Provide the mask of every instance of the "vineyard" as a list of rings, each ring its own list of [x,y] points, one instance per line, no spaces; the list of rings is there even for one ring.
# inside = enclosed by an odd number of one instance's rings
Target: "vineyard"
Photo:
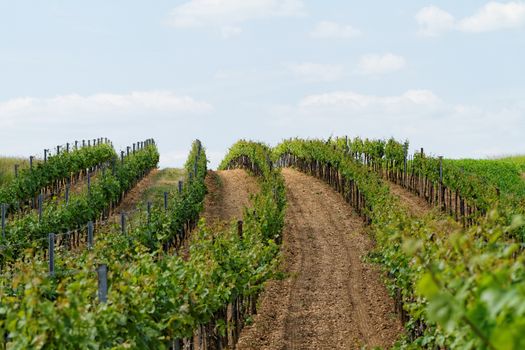
[[[183,169],[157,169],[160,153],[154,139],[139,141],[118,152],[110,140],[102,138],[67,143],[26,159],[0,159],[0,197],[1,219],[0,256],[0,349],[351,349],[370,348],[421,349],[524,349],[525,313],[525,157],[496,159],[448,159],[420,150],[410,153],[408,142],[341,137],[323,140],[287,139],[273,147],[262,143],[242,140],[232,145],[216,171],[209,169],[205,145],[196,139],[191,145]]]

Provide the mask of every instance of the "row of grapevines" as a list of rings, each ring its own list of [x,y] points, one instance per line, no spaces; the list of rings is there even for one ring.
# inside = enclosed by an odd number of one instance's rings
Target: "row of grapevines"
[[[393,139],[387,141],[378,140],[338,138],[333,141],[341,150],[345,150],[364,162],[368,166],[379,172],[390,170],[401,172],[406,171],[407,176],[423,177],[434,184],[440,184],[440,166],[442,170],[442,184],[460,195],[479,209],[481,214],[487,213],[491,209],[498,204],[502,213],[507,213],[508,224],[512,218],[512,214],[517,208],[521,213],[525,212],[525,183],[521,177],[519,166],[510,162],[494,160],[475,160],[465,159],[461,160],[443,159],[427,155],[421,152],[417,152],[411,157],[407,158],[408,142],[401,143]],[[517,236],[522,239],[525,235],[525,231],[521,231]]]
[[[115,152],[110,144],[105,143],[101,143],[91,147],[85,147],[67,152],[63,152],[49,157],[46,162],[39,162],[31,168],[21,170],[19,175],[0,189],[0,204],[6,204],[12,210],[17,208],[25,202],[38,195],[45,187],[49,186],[58,181],[64,180],[81,171],[95,166],[111,160],[116,156]]]
[[[200,325],[211,324],[210,331],[221,337],[225,337],[224,331],[227,326],[224,319],[216,317],[225,311],[225,306],[239,295],[251,295],[259,291],[263,282],[273,274],[278,247],[273,240],[266,238],[276,234],[268,231],[268,221],[282,219],[284,207],[274,196],[283,196],[282,178],[276,189],[268,188],[255,197],[253,209],[245,214],[243,237],[239,236],[235,227],[221,232],[212,232],[202,223],[192,238],[187,256],[183,257],[166,253],[162,250],[152,251],[143,245],[139,239],[143,234],[144,226],[135,228],[126,235],[108,234],[97,238],[95,248],[74,256],[64,256],[59,263],[63,268],[76,273],[67,273],[59,268],[54,278],[42,277],[47,267],[43,261],[33,259],[31,263],[18,262],[12,268],[16,277],[12,279],[1,278],[0,337],[8,348],[63,348],[72,347],[80,349],[133,348],[164,349],[169,347],[174,339],[189,338]],[[105,262],[109,269],[109,286],[107,303],[97,302],[97,280],[93,273],[93,266]],[[205,167],[205,156],[203,152],[197,161],[197,175],[192,181],[202,183]],[[190,171],[194,171],[195,157],[189,156]],[[279,176],[275,174],[268,177],[277,184]],[[185,186],[185,192],[192,187]]]
[[[367,165],[378,170],[386,170],[402,172],[406,171],[407,175],[421,176],[435,183],[440,183],[440,166],[442,166],[442,178],[443,184],[470,201],[485,212],[498,201],[498,189],[489,181],[478,173],[474,173],[457,162],[446,159],[442,161],[437,157],[418,152],[409,157],[408,150],[408,140],[402,143],[392,138],[387,141],[379,139],[375,140],[356,138],[352,140],[347,138],[338,138],[333,141],[341,149],[346,150]]]
[[[224,159],[220,165],[219,169],[242,168],[247,169],[253,174],[261,178],[261,195],[255,197],[255,207],[259,209],[262,213],[247,213],[247,215],[261,215],[262,224],[268,239],[280,241],[280,234],[284,220],[285,194],[284,181],[280,172],[273,168],[272,155],[272,149],[263,143],[241,140],[232,146]]]
[[[147,172],[158,165],[159,155],[154,142],[148,142],[144,148],[124,157],[122,161],[113,158],[113,166],[102,174],[98,178],[92,185],[90,190],[71,197],[68,203],[52,203],[44,209],[40,219],[38,213],[34,212],[19,218],[8,221],[5,230],[5,236],[0,239],[3,245],[1,254],[4,261],[17,256],[21,251],[29,246],[35,245],[39,247],[45,246],[45,239],[49,233],[60,233],[74,230],[84,225],[89,221],[96,221],[109,206],[118,202],[124,192],[128,190]]]
[[[206,193],[206,187],[204,181],[207,171],[207,160],[204,148],[199,140],[195,140],[193,144],[184,167],[187,177],[184,185],[179,194],[179,188],[174,188],[167,193],[170,199],[167,211],[163,208],[155,207],[151,209],[149,219],[143,216],[141,219],[143,223],[137,231],[141,243],[152,251],[165,247],[166,248],[178,242],[180,244],[186,237],[186,233],[193,229],[198,220],[200,212],[202,211],[204,198]]]
[[[466,172],[485,179],[489,183],[493,185],[501,193],[500,201],[517,202],[525,198],[525,183],[521,177],[522,170],[518,163],[512,162],[507,160],[491,159],[463,159],[459,160],[445,160],[453,165],[461,168]]]
[[[525,173],[525,156],[521,155],[522,156],[512,156],[499,159],[501,161],[506,162],[512,164],[518,168],[522,174]]]
[[[389,277],[387,283],[398,304],[402,306],[401,313],[407,329],[407,337],[398,343],[397,347],[406,349],[437,348],[472,349],[522,349],[525,345],[522,335],[525,323],[525,278],[524,257],[518,244],[507,241],[503,238],[523,226],[523,217],[515,216],[511,224],[507,225],[497,210],[493,210],[479,225],[465,230],[443,223],[447,218],[437,218],[432,214],[416,219],[407,213],[376,174],[328,142],[317,140],[288,140],[277,146],[275,153],[277,158],[294,157],[294,163],[303,170],[317,167],[317,171],[332,173],[339,189],[347,199],[351,198],[348,192],[350,185],[356,185],[365,208],[363,212],[368,218],[377,243],[374,259],[382,264]]]

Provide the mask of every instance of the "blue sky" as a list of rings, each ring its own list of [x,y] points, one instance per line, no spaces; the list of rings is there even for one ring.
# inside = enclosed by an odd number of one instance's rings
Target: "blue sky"
[[[250,138],[274,144],[286,137],[326,137],[333,135],[409,138],[412,148],[424,147],[430,152],[451,157],[482,157],[525,152],[525,2],[451,1],[427,2],[415,1],[201,0],[167,1],[0,1],[0,154],[23,155],[36,154],[59,143],[83,138],[108,137],[119,147],[144,138],[154,137],[160,146],[162,167],[182,165],[192,139],[199,138],[204,142],[215,166],[231,144],[240,138]]]

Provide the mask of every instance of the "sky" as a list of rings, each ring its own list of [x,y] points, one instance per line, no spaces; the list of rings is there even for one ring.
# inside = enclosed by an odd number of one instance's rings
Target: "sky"
[[[216,167],[231,145],[240,138],[251,139],[274,145],[284,138],[294,137],[323,138],[342,135],[354,137],[409,139],[412,150],[424,147],[427,152],[448,157],[488,157],[525,153],[525,1],[500,2],[467,0],[415,1],[292,0],[66,1],[0,0],[0,155],[43,155],[43,149],[77,140],[109,137],[118,150],[138,140],[154,137],[160,149],[162,167],[177,167],[183,164],[193,139],[199,138],[207,149],[211,167]]]

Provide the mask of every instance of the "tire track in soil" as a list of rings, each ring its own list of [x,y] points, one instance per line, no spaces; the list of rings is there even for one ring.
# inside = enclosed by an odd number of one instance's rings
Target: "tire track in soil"
[[[426,200],[420,197],[401,186],[384,179],[384,183],[389,187],[390,193],[399,199],[399,204],[415,218],[421,218],[428,215],[432,215],[433,224],[437,232],[445,232],[452,233],[462,227],[460,223],[456,221],[446,213],[442,212],[438,207],[430,205]]]
[[[283,169],[286,185],[288,204],[283,235],[283,269],[288,275],[286,279],[269,281],[265,286],[253,324],[244,329],[237,349],[358,349],[364,346],[390,347],[402,332],[402,327],[394,310],[394,304],[381,280],[381,274],[376,266],[363,262],[364,257],[374,246],[365,232],[363,223],[341,196],[320,180],[291,169]]]
[[[385,179],[382,181],[389,187],[390,193],[399,198],[401,205],[411,214],[415,217],[421,217],[436,209],[432,207],[427,201],[420,197],[412,193],[406,189],[401,186],[389,181]]]
[[[208,224],[228,224],[233,220],[242,220],[244,208],[250,205],[250,196],[259,192],[259,185],[254,177],[248,174],[245,170],[239,169],[232,170],[208,171],[205,181],[208,192],[205,198],[204,209],[202,215]]]
[[[115,215],[135,209],[137,205],[140,201],[143,195],[147,189],[154,185],[156,178],[156,174],[160,171],[156,168],[154,168],[131,189],[126,193],[121,203],[116,207],[114,211]]]

